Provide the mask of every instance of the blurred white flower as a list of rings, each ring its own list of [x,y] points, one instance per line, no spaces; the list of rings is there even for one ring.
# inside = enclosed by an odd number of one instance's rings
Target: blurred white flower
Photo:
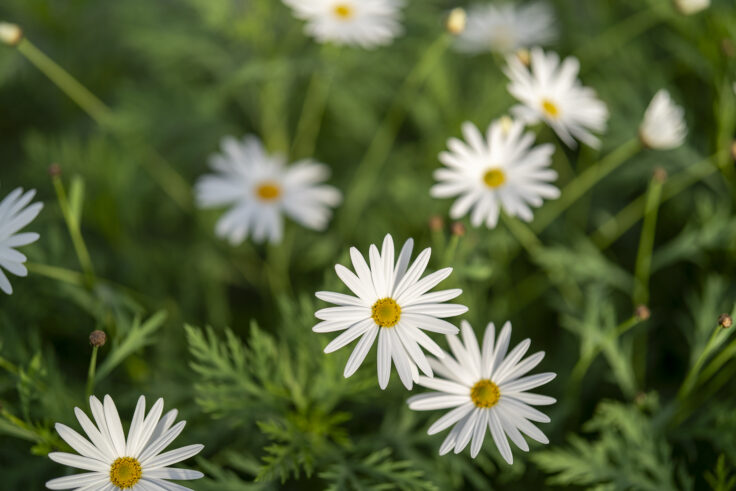
[[[163,399],[158,399],[146,416],[145,411],[145,397],[139,398],[126,440],[119,415],[112,398],[106,394],[103,405],[95,396],[90,397],[90,406],[95,423],[79,408],[75,408],[75,415],[90,440],[65,425],[57,423],[56,429],[62,439],[80,455],[55,451],[48,454],[49,458],[58,463],[92,472],[71,475],[51,480],[46,483],[47,489],[60,490],[73,489],[114,491],[122,489],[134,491],[161,490],[193,490],[167,481],[201,479],[204,475],[198,471],[168,467],[198,454],[204,447],[199,443],[162,453],[184,429],[185,420],[173,425],[178,410],[171,410],[162,417]]]
[[[399,21],[401,8],[404,4],[404,0],[283,0],[285,4],[291,7],[296,17],[306,21],[305,31],[320,43],[331,42],[341,45],[357,45],[368,49],[392,43],[393,39],[402,33],[403,29]]]
[[[226,238],[234,245],[240,244],[251,232],[254,241],[262,242],[266,239],[274,243],[281,242],[283,234],[283,213],[307,228],[322,230],[326,227],[331,216],[331,207],[337,206],[341,200],[341,193],[333,187],[322,184],[329,176],[329,169],[326,165],[303,159],[287,167],[284,155],[267,153],[262,144],[256,137],[248,135],[240,142],[232,137],[224,138],[221,145],[222,153],[210,157],[210,166],[217,172],[200,177],[195,188],[198,203],[201,208],[208,208],[232,205],[231,209],[221,217],[216,226],[216,233],[219,237]]]
[[[509,464],[513,463],[513,457],[507,437],[524,452],[530,450],[522,433],[541,443],[548,443],[546,436],[532,422],[549,422],[551,418],[530,406],[554,404],[557,400],[547,396],[526,392],[553,380],[556,375],[550,372],[524,376],[541,362],[545,352],[538,352],[521,360],[531,344],[529,339],[524,340],[507,355],[511,333],[511,324],[507,321],[496,341],[494,323],[489,324],[485,333],[481,350],[470,323],[462,322],[462,344],[456,336],[446,336],[454,357],[447,355],[441,360],[429,359],[438,376],[434,378],[420,377],[417,384],[438,391],[414,396],[408,399],[409,407],[414,410],[453,409],[430,426],[428,434],[435,434],[454,425],[439,449],[439,454],[443,455],[454,449],[454,453],[460,453],[471,442],[471,455],[474,459],[479,453],[488,427],[499,452]]]
[[[442,318],[457,316],[467,312],[468,308],[462,305],[443,303],[460,295],[463,291],[456,289],[427,293],[451,274],[453,268],[445,268],[420,279],[429,261],[431,248],[424,249],[410,267],[410,262],[413,245],[413,239],[406,240],[395,263],[393,238],[386,234],[380,254],[376,245],[371,245],[369,252],[370,268],[356,248],[350,248],[350,255],[356,274],[340,264],[336,265],[337,275],[357,297],[331,292],[316,292],[319,299],[339,306],[318,310],[314,315],[322,321],[313,327],[313,331],[320,333],[344,331],[326,346],[325,353],[333,352],[360,338],[345,367],[344,376],[349,377],[358,369],[378,336],[377,367],[379,386],[384,390],[389,381],[392,359],[403,385],[409,390],[419,375],[417,366],[428,376],[432,377],[432,370],[420,346],[439,357],[443,356],[443,350],[421,330],[455,335],[459,329]]]
[[[691,15],[699,12],[706,9],[710,6],[710,0],[674,0],[675,5],[678,10],[682,13],[687,15]]]
[[[511,81],[508,87],[509,92],[523,104],[512,107],[512,113],[526,123],[534,124],[540,121],[546,122],[569,147],[576,147],[576,138],[593,147],[598,147],[600,142],[590,131],[601,132],[605,131],[608,113],[605,103],[598,99],[593,89],[582,86],[578,79],[579,61],[574,57],[568,57],[561,63],[558,55],[553,52],[546,53],[540,48],[531,49],[530,68],[526,66],[515,56],[508,56],[505,72]]]
[[[546,3],[535,2],[524,5],[519,5],[508,3],[475,5],[468,10],[465,30],[459,35],[456,45],[458,50],[470,53],[478,53],[492,51],[507,54],[522,48],[528,48],[547,44],[555,39],[557,35],[554,13]]]
[[[673,102],[667,90],[661,89],[656,94],[648,106],[639,129],[640,138],[643,144],[649,148],[661,150],[676,148],[682,144],[687,134],[687,128],[684,118],[684,110]]]
[[[16,276],[25,277],[29,273],[24,265],[27,259],[25,255],[14,249],[32,243],[39,239],[39,234],[34,232],[16,233],[30,223],[40,212],[43,207],[42,203],[29,204],[35,195],[36,191],[32,189],[24,193],[21,187],[15,189],[0,202],[0,289],[7,294],[12,294],[13,289],[3,269]]]
[[[431,188],[430,194],[437,199],[459,196],[450,210],[450,217],[457,219],[470,213],[472,226],[480,226],[484,221],[488,228],[494,228],[497,224],[501,207],[510,216],[517,216],[526,221],[531,221],[534,216],[529,206],[540,207],[544,199],[557,199],[561,193],[552,183],[558,176],[550,167],[554,146],[548,143],[533,147],[534,135],[530,132],[524,133],[524,124],[504,117],[492,123],[489,127],[485,138],[474,124],[467,122],[463,124],[462,128],[466,143],[454,137],[448,140],[449,151],[441,152],[438,159],[447,167],[436,170],[434,175],[438,183]]]

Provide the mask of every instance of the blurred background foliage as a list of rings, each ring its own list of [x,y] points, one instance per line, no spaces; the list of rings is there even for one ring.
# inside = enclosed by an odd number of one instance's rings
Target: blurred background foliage
[[[446,221],[449,202],[432,200],[428,193],[439,152],[465,119],[484,127],[511,107],[500,57],[456,55],[442,26],[446,12],[464,2],[412,0],[404,11],[406,34],[389,47],[373,51],[317,45],[302,34],[302,24],[277,0],[92,1],[3,0],[0,18],[19,24],[30,41],[94,93],[84,111],[29,62],[27,49],[0,46],[0,175],[2,196],[16,186],[34,187],[47,206],[29,229],[41,233],[41,240],[26,249],[31,277],[14,281],[15,294],[0,298],[0,451],[4,490],[36,489],[64,471],[43,456],[65,446],[52,429],[54,421],[74,425],[72,406],[84,407],[90,331],[106,330],[109,342],[100,349],[95,394],[110,393],[127,415],[139,394],[165,398],[167,407],[178,407],[190,424],[178,443],[204,442],[205,450],[192,464],[208,476],[189,485],[199,490],[294,489],[533,489],[561,484],[600,489],[734,489],[736,464],[733,331],[717,327],[719,313],[734,313],[736,293],[736,177],[730,147],[736,131],[736,6],[727,0],[692,18],[678,14],[668,0],[552,0],[562,33],[553,50],[580,57],[582,82],[595,88],[612,113],[602,149],[557,150],[554,158],[561,189],[633,137],[650,96],[664,86],[684,105],[690,130],[686,145],[671,152],[640,151],[561,214],[543,209],[528,230],[507,219],[495,230],[465,228]],[[328,337],[313,334],[316,289],[342,291],[332,265],[346,262],[350,244],[364,251],[388,232],[434,248],[430,268],[455,267],[446,287],[459,287],[477,333],[490,321],[513,321],[515,343],[528,336],[547,355],[541,367],[559,375],[544,391],[558,399],[545,430],[552,443],[505,465],[490,440],[475,461],[466,454],[437,456],[441,436],[426,436],[427,423],[439,415],[409,412],[406,393],[394,375],[388,391],[378,390],[372,358],[348,381],[341,374],[350,350],[322,355]],[[217,212],[195,211],[190,188],[224,135],[258,134],[270,149],[326,162],[347,199],[327,232],[317,233],[289,224],[283,245],[230,247],[212,234]],[[293,143],[307,95],[327,99],[323,118],[314,117],[304,140]],[[78,223],[93,268],[80,264],[66,223]],[[62,185],[72,214],[65,217],[56,194]],[[538,127],[540,141],[556,141],[550,130]],[[62,175],[52,179],[46,170],[58,163]]]

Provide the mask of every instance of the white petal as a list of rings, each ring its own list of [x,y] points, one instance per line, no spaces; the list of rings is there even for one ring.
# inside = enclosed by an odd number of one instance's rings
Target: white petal
[[[410,409],[415,410],[431,410],[453,408],[467,403],[470,399],[469,395],[464,396],[458,395],[451,395],[440,393],[429,393],[410,397],[408,401]]]
[[[377,372],[380,389],[385,389],[387,386],[390,378],[391,360],[391,348],[388,334],[385,329],[380,329],[378,336],[377,365]]]
[[[490,410],[489,427],[495,443],[502,456],[507,463],[512,464],[513,462],[513,455],[505,433],[504,432],[500,420],[494,410]]]
[[[59,490],[74,489],[90,485],[95,485],[100,486],[104,483],[109,482],[109,469],[107,473],[97,472],[72,475],[53,479],[46,483],[46,488],[54,490]]]
[[[74,454],[62,452],[51,452],[47,456],[55,462],[84,470],[104,472],[109,472],[110,468],[110,464],[99,461],[99,460]]]
[[[187,459],[199,453],[205,446],[197,443],[160,454],[148,460],[141,459],[141,464],[144,469],[149,470],[167,466]]]
[[[474,409],[475,405],[470,401],[455,408],[444,415],[432,424],[428,430],[427,434],[431,435],[435,434],[447,428],[463,418],[467,415]]]
[[[471,457],[474,458],[478,455],[483,443],[491,411],[487,410],[480,412],[473,431],[471,447]]]
[[[365,333],[357,344],[350,356],[344,370],[344,377],[347,378],[351,376],[361,365],[372,346],[380,328],[374,324]]]

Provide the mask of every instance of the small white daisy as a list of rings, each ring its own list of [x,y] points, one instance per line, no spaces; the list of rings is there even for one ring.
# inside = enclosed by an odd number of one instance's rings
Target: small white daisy
[[[417,384],[438,391],[408,398],[409,407],[414,410],[453,409],[430,426],[428,434],[433,435],[454,425],[438,451],[442,456],[453,449],[457,455],[471,442],[471,456],[475,458],[480,450],[488,427],[500,453],[509,464],[513,463],[513,456],[507,438],[525,452],[529,449],[522,433],[543,444],[548,443],[548,439],[532,422],[550,422],[549,417],[530,406],[554,404],[557,400],[547,396],[526,392],[553,380],[556,375],[550,372],[524,376],[539,364],[544,356],[544,352],[538,352],[522,360],[531,343],[529,339],[524,340],[507,355],[511,333],[511,324],[507,321],[496,341],[494,323],[488,325],[480,348],[472,328],[467,322],[462,322],[462,343],[454,336],[446,336],[454,357],[448,355],[440,360],[430,359],[433,368],[442,378],[419,377]]]
[[[331,42],[342,45],[358,45],[367,49],[390,44],[394,38],[401,34],[403,29],[399,21],[400,10],[404,3],[403,0],[284,0],[284,3],[292,8],[295,16],[307,22],[305,28],[306,33],[314,37],[320,43]]]
[[[568,57],[561,63],[558,55],[553,52],[545,53],[541,48],[532,48],[529,68],[516,56],[507,56],[507,66],[504,71],[511,81],[508,87],[509,92],[523,104],[512,107],[512,113],[526,123],[535,124],[541,120],[548,124],[569,147],[576,147],[575,137],[592,147],[598,147],[599,141],[590,131],[601,132],[605,131],[608,114],[606,104],[598,99],[593,89],[582,86],[577,77],[579,72],[579,61],[574,57]]]
[[[60,423],[55,424],[57,432],[79,455],[61,452],[48,453],[49,458],[55,462],[91,472],[72,475],[51,480],[46,483],[46,488],[57,490],[76,489],[80,491],[110,491],[121,490],[142,491],[165,490],[192,490],[166,480],[190,480],[202,478],[203,474],[198,471],[168,467],[198,454],[204,447],[199,443],[162,453],[184,429],[185,420],[173,425],[177,415],[177,410],[171,410],[162,417],[163,399],[159,399],[145,415],[145,399],[142,395],[138,400],[126,441],[120,418],[112,398],[106,394],[103,405],[95,396],[90,397],[90,407],[95,423],[79,408],[75,408],[75,415],[89,438],[88,440],[72,429]]]
[[[508,54],[523,48],[527,48],[548,44],[556,38],[557,33],[553,11],[546,3],[535,2],[524,5],[518,5],[509,3],[497,4],[482,4],[473,6],[468,10],[467,21],[464,31],[459,35],[456,46],[461,51],[471,53],[480,53],[490,51]]]
[[[710,0],[674,0],[674,3],[677,9],[682,13],[686,15],[691,15],[699,12],[706,9],[710,6]]]
[[[453,268],[445,268],[420,279],[428,264],[431,252],[430,248],[424,249],[410,267],[413,239],[406,240],[395,262],[393,238],[386,234],[380,254],[375,244],[370,246],[369,254],[370,268],[356,248],[350,248],[350,255],[356,274],[340,264],[336,265],[337,275],[357,297],[331,292],[316,292],[319,299],[339,306],[318,310],[314,316],[323,321],[313,327],[313,331],[320,333],[344,331],[326,346],[325,353],[333,352],[360,338],[345,367],[344,376],[349,377],[358,369],[378,336],[377,367],[379,386],[384,390],[389,381],[392,359],[403,385],[409,390],[419,375],[417,366],[428,376],[432,377],[432,370],[420,346],[438,357],[443,357],[443,350],[422,331],[456,335],[458,328],[443,319],[465,313],[469,309],[463,305],[442,303],[461,295],[460,288],[427,293],[451,274]]]
[[[561,193],[552,183],[557,177],[557,173],[549,167],[554,149],[552,144],[544,144],[533,147],[534,135],[530,132],[524,133],[524,124],[509,118],[501,118],[490,125],[485,139],[476,126],[468,121],[462,127],[466,143],[454,137],[448,140],[449,151],[441,152],[438,159],[447,167],[436,170],[434,175],[438,183],[431,188],[430,194],[437,199],[459,196],[450,210],[450,216],[455,220],[471,212],[471,223],[476,227],[485,222],[487,227],[494,228],[497,224],[501,207],[511,216],[517,216],[526,221],[531,221],[534,216],[529,206],[540,207],[544,199],[557,199]]]
[[[639,129],[639,136],[644,145],[653,149],[671,149],[681,146],[687,134],[687,128],[684,118],[684,110],[675,104],[667,90],[661,89],[656,94],[648,106]]]
[[[15,189],[0,202],[0,289],[7,294],[12,294],[13,289],[3,269],[19,277],[25,277],[29,273],[24,265],[27,259],[25,255],[14,249],[32,243],[39,239],[39,234],[34,232],[16,233],[30,223],[40,212],[43,207],[43,203],[38,202],[28,205],[35,195],[36,191],[32,189],[24,193],[21,187]]]
[[[326,165],[303,159],[287,167],[284,155],[267,153],[262,144],[256,137],[248,135],[240,142],[231,137],[224,138],[221,145],[223,153],[211,156],[210,165],[217,173],[201,176],[196,185],[197,201],[202,208],[219,207],[232,204],[231,209],[221,217],[216,226],[216,233],[219,237],[226,238],[234,245],[240,244],[251,234],[255,242],[262,242],[266,239],[274,243],[280,242],[283,235],[283,214],[310,229],[323,230],[327,225],[331,216],[331,209],[340,203],[341,195],[338,190],[322,183],[329,177],[329,169]]]

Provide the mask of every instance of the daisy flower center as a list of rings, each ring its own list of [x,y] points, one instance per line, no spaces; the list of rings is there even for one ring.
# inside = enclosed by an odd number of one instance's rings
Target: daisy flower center
[[[497,404],[501,395],[498,386],[493,382],[487,379],[483,379],[479,381],[472,387],[470,395],[472,401],[476,407],[483,408],[490,408]]]
[[[334,14],[341,20],[348,20],[354,15],[354,11],[353,7],[345,3],[341,3],[336,5],[333,10]]]
[[[545,98],[542,102],[542,108],[544,112],[548,117],[553,118],[557,118],[560,112],[558,106],[553,102],[549,99]]]
[[[138,460],[132,457],[120,457],[113,462],[110,471],[110,482],[119,488],[124,489],[133,487],[142,477],[142,471],[141,466]]]
[[[256,195],[263,201],[271,201],[275,200],[279,198],[281,194],[281,189],[278,183],[271,181],[267,181],[259,184],[256,188]]]
[[[487,170],[483,176],[483,180],[487,187],[494,189],[501,186],[505,183],[506,179],[505,173],[499,168],[492,168]]]
[[[384,298],[376,301],[372,307],[372,317],[376,324],[382,327],[387,328],[395,326],[401,318],[401,308],[396,301],[391,298]]]

